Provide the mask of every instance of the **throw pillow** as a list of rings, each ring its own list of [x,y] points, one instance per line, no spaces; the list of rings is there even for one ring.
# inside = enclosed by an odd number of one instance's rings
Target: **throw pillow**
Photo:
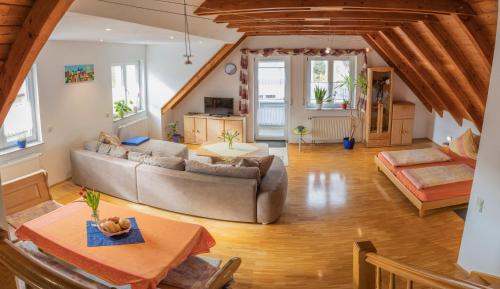
[[[108,154],[113,157],[121,158],[123,159],[127,159],[128,150],[122,146],[117,146],[111,145],[111,148]]]
[[[451,151],[452,151],[460,156],[472,159],[477,159],[478,145],[478,141],[476,137],[476,141],[471,129],[468,129],[464,134],[457,138],[451,141],[450,146]]]
[[[263,157],[243,158],[239,159],[238,165],[236,166],[251,167],[258,167],[260,171],[260,174],[262,178],[266,175],[272,164],[274,160],[274,155],[270,155],[268,156]]]
[[[235,167],[231,165],[217,164],[209,164],[196,161],[192,160],[186,160],[186,171],[196,173],[208,175],[237,178],[252,179],[257,180],[260,184],[260,173],[258,167]]]
[[[149,156],[144,159],[143,163],[147,165],[156,166],[160,167],[174,170],[183,171],[185,170],[185,160],[181,158],[177,157],[159,157]]]
[[[120,146],[122,145],[120,139],[116,136],[105,132],[101,132],[98,137],[98,141],[107,144],[112,144],[116,146]]]
[[[108,155],[111,150],[113,146],[110,144],[101,143],[98,148],[98,151],[97,152],[101,154],[105,154]]]
[[[100,142],[96,141],[88,141],[84,143],[84,149],[90,151],[97,152],[100,144]]]
[[[150,155],[144,153],[133,151],[129,151],[128,155],[128,159],[132,161],[139,162],[141,163],[144,162],[145,158],[149,157]]]

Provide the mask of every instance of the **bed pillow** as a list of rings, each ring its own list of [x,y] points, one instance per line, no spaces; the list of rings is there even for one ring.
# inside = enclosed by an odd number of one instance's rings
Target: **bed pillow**
[[[477,159],[478,145],[479,141],[477,136],[473,133],[471,129],[468,129],[464,134],[457,138],[451,141],[450,146],[450,150],[460,156],[472,159]]]

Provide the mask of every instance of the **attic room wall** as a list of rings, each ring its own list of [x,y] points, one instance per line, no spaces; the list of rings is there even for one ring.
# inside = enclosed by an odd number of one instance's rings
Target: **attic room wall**
[[[449,113],[445,111],[442,118],[435,111],[433,114],[432,126],[430,126],[428,138],[432,140],[437,144],[442,144],[447,141],[447,137],[450,136],[453,138],[457,138],[470,128],[476,134],[480,134],[479,130],[476,127],[471,121],[464,120],[461,126],[457,123]]]
[[[207,96],[218,97],[230,97],[235,98],[235,105],[237,104],[239,87],[239,73],[230,76],[224,73],[224,64],[231,62],[239,65],[240,59],[240,48],[263,48],[276,47],[289,48],[312,47],[353,48],[365,48],[370,46],[360,37],[354,36],[335,36],[334,38],[322,36],[278,36],[276,37],[249,37],[195,89],[173,110],[172,117],[169,121],[176,120],[182,125],[183,115],[188,112],[203,112],[203,97]],[[296,138],[290,131],[299,124],[311,127],[311,122],[307,117],[317,115],[329,115],[338,116],[347,115],[347,111],[317,111],[305,109],[303,105],[305,62],[305,56],[292,56],[291,61],[291,91],[292,97],[290,111],[289,131],[290,142],[297,142]],[[417,103],[417,113],[414,131],[414,138],[425,138],[428,134],[428,128],[432,123],[432,116],[403,81],[397,78],[395,82],[395,99],[406,100]],[[387,65],[373,49],[368,55],[369,66],[383,66]],[[247,124],[248,134],[248,140],[251,141],[253,137],[253,120],[250,114]],[[252,62],[251,60],[249,70],[252,74]],[[362,59],[358,59],[358,65],[362,65]],[[252,75],[250,76],[250,82],[252,82]],[[252,91],[252,83],[249,87]]]
[[[8,155],[0,157],[0,162],[33,154],[41,153],[40,166],[48,172],[50,185],[66,180],[71,176],[70,157],[70,149],[81,145],[86,140],[95,139],[100,131],[113,132],[114,128],[127,121],[132,121],[140,117],[145,117],[145,113],[114,123],[112,118],[113,112],[112,104],[110,67],[113,63],[144,61],[146,56],[146,47],[142,45],[112,44],[92,42],[60,41],[49,41],[42,50],[36,61],[41,125],[43,144]],[[74,64],[95,64],[95,81],[70,84],[64,84],[64,66]],[[19,175],[29,173],[19,168],[13,167]]]
[[[498,145],[500,141],[500,131],[498,127],[500,116],[498,112],[500,108],[500,74],[500,45],[496,45],[488,97],[486,108],[483,128],[472,192],[461,245],[458,264],[468,271],[477,271],[486,273],[496,276],[500,276],[500,194],[500,180],[499,176],[500,166],[500,155],[498,151]],[[500,25],[497,29],[497,40],[500,35]],[[484,200],[482,210],[479,203]]]
[[[175,43],[147,46],[147,54],[148,94],[148,109],[150,136],[156,138],[162,138],[161,107],[172,98],[175,94],[204,64],[219,50],[223,43],[215,40],[206,40],[202,42],[196,41],[192,41],[192,52],[194,56],[192,60],[193,65],[184,65],[184,58],[185,50],[184,43]]]

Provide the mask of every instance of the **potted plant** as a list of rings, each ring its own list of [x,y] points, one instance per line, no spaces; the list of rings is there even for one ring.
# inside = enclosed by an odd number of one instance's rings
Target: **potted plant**
[[[332,101],[332,97],[327,95],[328,90],[326,88],[322,88],[318,86],[315,86],[314,90],[314,94],[316,106],[316,109],[320,110],[322,107],[323,103],[331,102]]]
[[[344,110],[346,110],[350,102],[349,100],[345,99],[342,101],[341,108]]]
[[[18,148],[22,149],[26,148],[27,138],[25,134],[22,134],[17,137],[17,143],[16,143]]]
[[[228,143],[228,148],[232,150],[233,146],[234,141],[239,139],[238,136],[240,135],[238,131],[233,131],[229,130],[227,131],[223,131],[221,135],[220,139],[224,140],[223,141]]]
[[[168,139],[176,143],[180,143],[181,141],[181,136],[178,132],[178,127],[177,129],[178,124],[177,121],[167,124],[170,130],[167,135]]]
[[[357,100],[355,108],[351,109],[350,112],[351,124],[349,136],[345,137],[343,140],[343,144],[344,148],[348,150],[352,150],[355,144],[355,140],[354,136],[357,128],[362,118],[362,114],[360,106],[360,100],[365,98],[360,96]],[[337,87],[344,87],[348,89],[350,93],[353,92],[356,87],[358,87],[362,96],[366,96],[368,87],[367,82],[367,77],[363,74],[359,74],[355,79],[350,75],[345,75],[342,80]]]
[[[115,115],[119,117],[121,119],[123,119],[126,114],[130,112],[132,112],[132,110],[127,104],[125,100],[122,100],[114,102],[114,107]]]

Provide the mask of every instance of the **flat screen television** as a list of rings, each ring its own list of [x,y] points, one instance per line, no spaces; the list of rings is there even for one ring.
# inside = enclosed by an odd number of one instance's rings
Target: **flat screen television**
[[[234,105],[233,103],[234,99],[232,98],[223,98],[209,97],[205,97],[204,100],[204,112],[205,114],[214,115],[233,115],[234,111]]]

